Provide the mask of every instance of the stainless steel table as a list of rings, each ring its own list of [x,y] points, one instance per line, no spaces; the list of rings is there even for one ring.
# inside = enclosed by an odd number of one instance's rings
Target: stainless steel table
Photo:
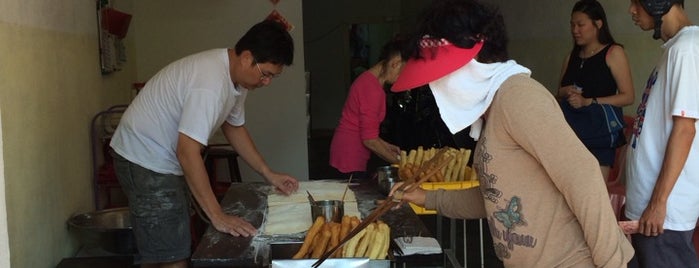
[[[267,267],[271,262],[269,258],[270,243],[287,242],[298,242],[303,241],[303,234],[249,237],[236,237],[216,231],[213,227],[209,226],[202,237],[191,258],[192,267]],[[234,183],[225,195],[221,202],[223,209],[228,213],[238,215],[249,221],[254,226],[259,229],[262,224],[267,205],[267,194],[271,188],[265,183]],[[433,236],[420,219],[409,206],[405,205],[399,209],[388,212],[381,219],[391,227],[391,237],[412,236]],[[386,198],[379,193],[375,184],[370,182],[363,182],[350,187],[356,196],[359,210],[363,217],[367,216],[376,206],[374,201]],[[405,263],[418,264],[422,267],[432,265],[439,267],[444,267],[444,255],[439,253],[434,255],[422,255],[399,257],[394,261],[394,266],[412,266]]]

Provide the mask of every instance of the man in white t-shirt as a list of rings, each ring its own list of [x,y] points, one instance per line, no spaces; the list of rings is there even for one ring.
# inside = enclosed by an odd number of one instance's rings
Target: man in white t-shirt
[[[242,158],[269,183],[285,194],[290,194],[298,189],[298,181],[291,176],[273,171],[266,163],[256,148],[245,126],[244,102],[248,91],[271,83],[271,79],[281,74],[284,67],[292,64],[294,47],[292,38],[281,24],[271,21],[263,21],[253,26],[236,44],[234,49],[214,49],[187,56],[166,66],[150,79],[125,112],[110,144],[114,151],[115,165],[118,178],[128,198],[133,228],[139,252],[136,261],[146,267],[186,267],[190,252],[191,238],[189,226],[189,197],[190,193],[218,231],[237,236],[250,236],[256,233],[255,228],[243,218],[226,214],[214,196],[200,151],[215,131],[220,128],[229,143]]]
[[[626,158],[627,191],[626,216],[630,219],[639,221],[639,233],[632,236],[632,243],[636,251],[635,261],[630,262],[641,267],[699,267],[699,262],[692,242],[692,238],[699,213],[699,139],[696,134],[699,110],[699,27],[691,23],[684,10],[682,0],[659,1],[647,0],[631,0],[629,11],[635,24],[645,31],[654,30],[654,38],[663,40],[661,57],[648,79],[635,123]]]

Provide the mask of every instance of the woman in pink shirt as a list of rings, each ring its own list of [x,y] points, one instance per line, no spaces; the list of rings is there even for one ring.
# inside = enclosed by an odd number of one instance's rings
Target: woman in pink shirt
[[[384,119],[386,111],[386,95],[383,85],[395,82],[407,58],[401,53],[403,49],[403,40],[395,38],[384,46],[378,62],[368,70],[357,77],[351,86],[344,106],[339,124],[334,133],[330,149],[330,165],[348,176],[352,175],[354,179],[362,179],[367,177],[367,164],[372,152],[391,164],[399,162],[400,148],[387,142],[379,137],[381,123]]]

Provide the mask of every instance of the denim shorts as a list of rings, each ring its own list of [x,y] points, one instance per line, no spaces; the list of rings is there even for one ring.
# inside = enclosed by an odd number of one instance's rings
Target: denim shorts
[[[154,263],[178,261],[189,258],[191,251],[191,241],[189,203],[189,191],[185,180],[183,176],[157,173],[130,162],[114,152],[114,162],[117,177],[128,199],[132,227],[136,240],[139,256],[135,257],[136,263]]]

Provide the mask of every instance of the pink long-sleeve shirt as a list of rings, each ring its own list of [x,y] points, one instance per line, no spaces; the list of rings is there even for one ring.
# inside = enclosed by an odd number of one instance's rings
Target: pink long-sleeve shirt
[[[363,145],[363,140],[375,139],[379,137],[380,125],[385,116],[386,108],[386,96],[383,87],[377,78],[370,72],[366,71],[356,78],[351,86],[343,108],[339,124],[334,133],[330,148],[330,164],[341,172],[346,173],[357,171],[366,171],[366,166],[372,152]]]

